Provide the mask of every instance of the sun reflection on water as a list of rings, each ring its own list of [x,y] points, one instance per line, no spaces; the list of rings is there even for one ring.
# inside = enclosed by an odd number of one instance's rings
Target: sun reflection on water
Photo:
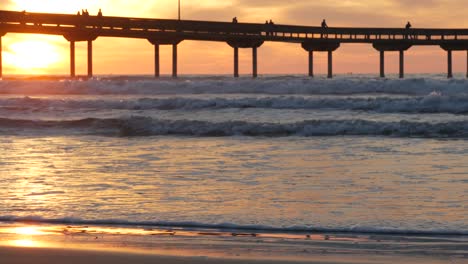
[[[52,230],[46,230],[39,226],[29,225],[23,226],[4,226],[0,227],[0,234],[4,234],[6,236],[2,239],[0,239],[0,245],[10,246],[17,247],[45,247],[49,245],[40,237],[52,234]]]
[[[13,229],[13,231],[15,234],[24,235],[39,235],[44,234],[46,233],[42,231],[37,227],[17,227]]]
[[[8,245],[16,247],[40,247],[40,244],[36,241],[29,239],[20,239],[18,240],[12,240],[7,242]]]

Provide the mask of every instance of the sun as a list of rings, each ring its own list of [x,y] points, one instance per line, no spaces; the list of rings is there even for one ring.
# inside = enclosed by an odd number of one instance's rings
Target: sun
[[[17,72],[27,74],[37,74],[44,73],[52,65],[60,61],[61,56],[56,46],[45,41],[37,40],[25,40],[18,42],[14,42],[9,45],[8,50],[4,52],[4,59],[7,64],[14,68]]]

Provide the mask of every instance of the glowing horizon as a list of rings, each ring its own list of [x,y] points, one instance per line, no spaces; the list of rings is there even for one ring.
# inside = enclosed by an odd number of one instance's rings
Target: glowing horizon
[[[458,0],[435,0],[423,5],[403,0],[385,0],[377,2],[368,0],[348,1],[333,0],[326,3],[311,3],[305,0],[299,0],[292,4],[284,1],[240,0],[223,1],[201,0],[195,3],[182,0],[182,19],[220,21],[228,21],[236,15],[241,22],[254,22],[261,23],[268,19],[283,24],[318,25],[323,18],[327,19],[329,26],[339,26],[400,27],[409,19],[415,27],[468,27],[468,20],[460,7],[463,3]],[[69,44],[62,36],[44,36],[8,33],[3,39],[4,74],[69,74]],[[87,9],[92,14],[96,14],[101,7],[105,15],[134,17],[177,18],[177,0],[161,0],[150,3],[140,0],[130,2],[121,0],[84,0],[68,2],[57,0],[36,1],[32,0],[0,0],[7,10],[73,14],[82,9]],[[144,40],[99,37],[93,44],[94,74],[153,74],[153,49],[150,43]],[[179,74],[232,74],[232,49],[225,43],[190,41],[183,41],[179,46]],[[276,43],[267,42],[258,49],[259,74],[305,74],[307,70],[307,55],[298,44]],[[378,72],[378,54],[369,44],[344,44],[334,54],[334,72],[338,74],[343,73],[367,73],[372,74]],[[414,47],[406,52],[405,69],[407,73],[444,73],[446,69],[446,56],[444,51],[437,47]],[[77,74],[84,74],[86,70],[86,44],[77,42],[76,61]],[[169,46],[161,46],[161,74],[169,74],[171,70],[171,52]],[[240,74],[247,74],[251,72],[251,50],[240,50]],[[389,75],[398,71],[398,53],[386,53],[386,70]],[[462,56],[455,51],[453,63],[454,72],[466,72],[466,53]],[[326,54],[320,53],[315,56],[315,69],[317,74],[324,74],[326,70]]]

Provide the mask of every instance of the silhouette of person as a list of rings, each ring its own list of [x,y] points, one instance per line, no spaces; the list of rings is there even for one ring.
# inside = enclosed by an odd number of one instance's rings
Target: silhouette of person
[[[409,21],[408,21],[405,27],[406,29],[410,29],[412,26]]]
[[[97,16],[99,17],[102,17],[103,15],[101,10],[100,8]]]
[[[267,36],[273,36],[274,34],[274,23],[270,18],[269,22],[267,19],[265,22],[266,27],[267,31]]]
[[[405,27],[406,31],[407,30],[411,29],[412,26],[410,22],[408,21]],[[408,32],[405,37],[406,37],[406,39],[410,38],[411,39],[412,38],[410,34],[409,36]]]
[[[328,26],[325,19],[324,18],[321,24],[322,29],[324,29],[328,28]],[[322,39],[324,36],[323,32],[322,30],[321,37]],[[328,37],[327,33],[326,35],[325,33],[325,37]]]
[[[268,36],[272,33],[270,32],[271,30],[268,20],[266,20],[265,23],[266,36]]]
[[[321,24],[321,27],[324,28],[328,28],[328,26],[325,19],[324,18]]]
[[[77,16],[81,16],[81,14],[79,10],[77,13]]]
[[[232,19],[232,23],[238,23],[237,17],[235,17]]]

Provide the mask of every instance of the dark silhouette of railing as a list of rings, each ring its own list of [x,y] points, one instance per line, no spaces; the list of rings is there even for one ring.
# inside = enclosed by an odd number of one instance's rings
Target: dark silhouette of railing
[[[253,76],[257,77],[257,50],[265,41],[299,43],[309,53],[309,75],[313,77],[313,52],[328,52],[328,77],[332,78],[332,53],[343,43],[369,43],[380,52],[380,76],[384,78],[384,51],[398,51],[400,55],[400,78],[404,77],[404,51],[415,45],[437,45],[447,51],[448,71],[448,77],[452,78],[452,51],[459,50],[467,50],[467,78],[468,76],[468,29],[374,28],[325,27],[297,26],[293,25],[242,23],[178,20],[76,15],[35,13],[6,11],[0,11],[0,45],[2,36],[8,33],[25,33],[63,35],[70,43],[70,65],[71,76],[75,77],[75,41],[88,41],[88,76],[92,77],[92,41],[99,37],[114,37],[147,39],[155,46],[155,76],[159,77],[159,45],[173,45],[173,76],[177,77],[177,44],[184,40],[214,41],[225,42],[234,48],[234,76],[238,77],[238,48],[252,48],[253,64]]]

